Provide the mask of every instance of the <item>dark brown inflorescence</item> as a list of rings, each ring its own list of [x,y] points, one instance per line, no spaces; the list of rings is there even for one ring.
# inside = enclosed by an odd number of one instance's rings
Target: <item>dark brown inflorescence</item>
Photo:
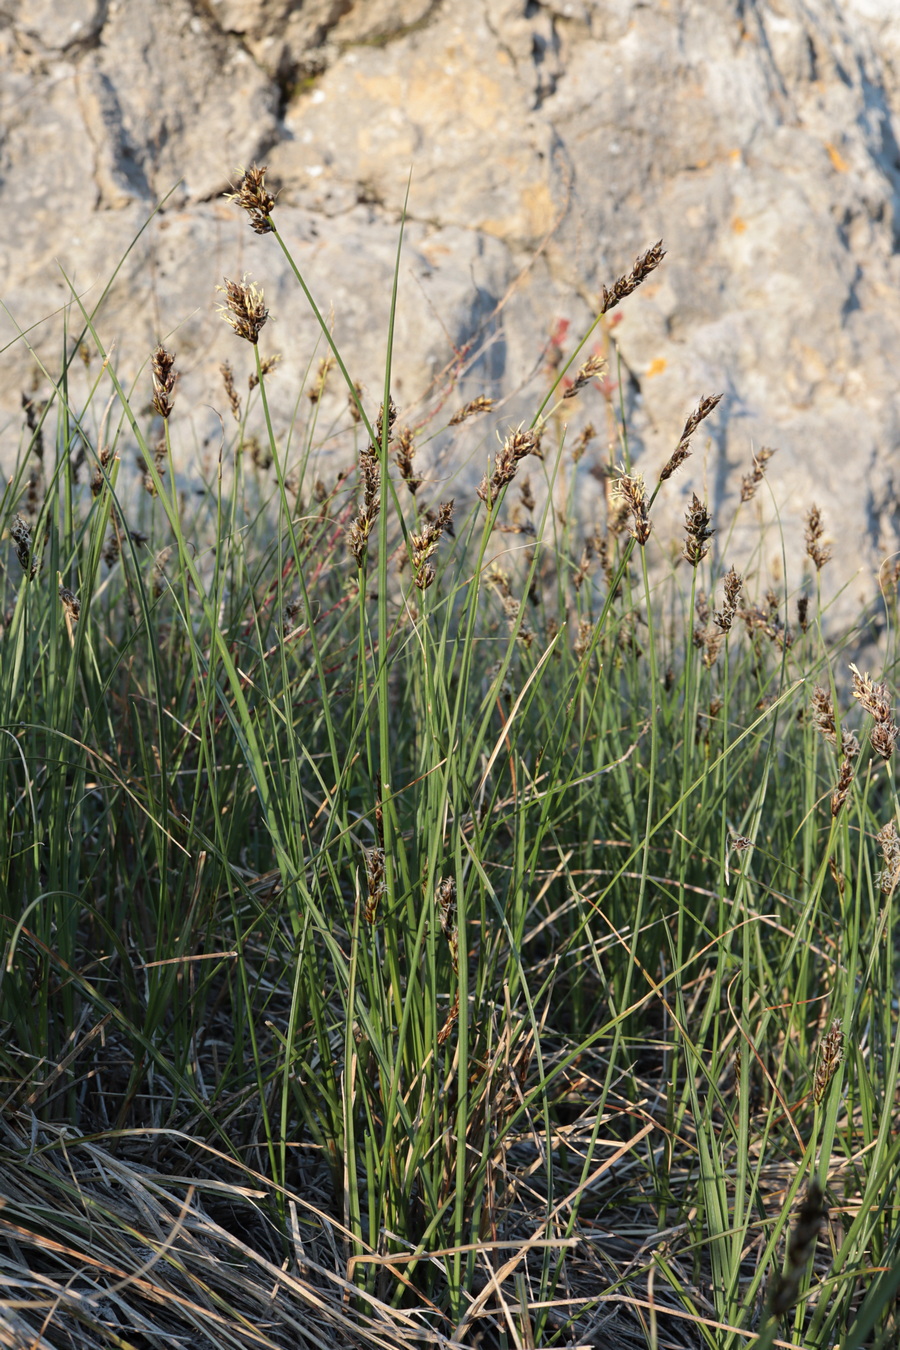
[[[665,256],[661,240],[637,257],[630,271],[617,279],[612,288],[602,287],[598,301],[598,309],[601,314],[607,313],[633,292],[645,279],[653,271],[659,266]]]
[[[607,362],[601,355],[592,355],[579,368],[572,384],[563,394],[563,399],[569,399],[576,396],[582,388],[600,375],[605,370]]]
[[[412,430],[408,426],[404,426],[399,431],[396,438],[395,455],[397,465],[401,476],[411,494],[415,495],[421,485],[422,479],[416,475],[413,463],[416,451]]]
[[[824,529],[822,523],[821,514],[818,507],[813,505],[807,514],[807,525],[805,537],[806,551],[818,572],[831,559],[831,547],[823,541]]]
[[[460,424],[471,416],[492,410],[493,404],[493,399],[486,396],[479,396],[457,411],[450,419],[449,425],[454,426]]]
[[[520,428],[508,436],[495,460],[493,472],[490,478],[485,473],[477,490],[477,495],[491,509],[498,495],[515,477],[519,462],[529,454],[542,459],[540,431],[535,429],[524,430]]]
[[[660,482],[666,481],[691,454],[690,439],[703,420],[711,414],[721,400],[722,395],[703,397],[699,404],[686,421],[679,441],[673,453],[658,477]]]
[[[17,513],[9,530],[16,546],[16,555],[24,573],[30,579],[34,578],[38,569],[38,562],[32,556],[32,533],[30,524],[20,515]]]
[[[743,579],[732,566],[726,575],[724,581],[725,599],[721,610],[715,612],[713,618],[716,625],[724,632],[730,631],[737,609],[737,605],[743,586]]]
[[[745,503],[754,497],[758,487],[764,478],[768,461],[776,453],[774,449],[762,447],[759,452],[753,456],[754,467],[751,474],[742,477],[741,501]]]
[[[683,555],[692,567],[696,568],[708,552],[708,541],[716,531],[710,527],[711,516],[706,507],[694,492],[692,502],[685,518],[687,536],[683,546]]]
[[[81,603],[77,595],[64,585],[60,585],[58,589],[59,597],[67,614],[73,623],[77,623],[80,617]]]
[[[613,482],[611,493],[613,502],[624,507],[626,512],[631,515],[632,525],[631,534],[642,547],[648,542],[652,528],[652,523],[649,517],[649,504],[644,479],[642,473],[630,474],[622,472]]]
[[[220,369],[226,394],[233,417],[239,423],[241,418],[241,402],[235,386],[233,369],[230,363],[226,361],[220,365]]]
[[[256,345],[263,327],[268,319],[269,313],[265,306],[263,292],[245,276],[239,283],[225,278],[225,285],[216,289],[225,294],[225,301],[217,310],[230,325],[238,336]]]
[[[420,532],[411,533],[410,540],[412,548],[412,562],[415,584],[421,590],[426,590],[435,580],[435,571],[428,561],[434,553],[445,530],[451,523],[454,503],[452,499],[447,502],[441,503],[432,521],[425,521]]]
[[[275,199],[269,192],[265,184],[266,166],[251,165],[243,174],[234,192],[224,194],[227,199],[234,202],[249,214],[251,227],[259,235],[276,231],[270,217],[275,205]]]
[[[798,1213],[788,1244],[786,1270],[774,1281],[770,1297],[770,1307],[774,1315],[781,1316],[791,1307],[799,1292],[801,1279],[814,1254],[819,1232],[827,1216],[827,1210],[821,1185],[814,1177],[809,1184],[806,1197]]]
[[[886,683],[876,683],[868,676],[861,676],[856,666],[851,664],[850,668],[853,673],[853,695],[867,712],[873,717],[875,724],[870,737],[872,747],[885,761],[891,758],[898,733],[898,728],[893,719],[893,709]]]
[[[154,390],[153,407],[162,418],[169,419],[173,406],[173,395],[177,377],[174,367],[174,355],[166,350],[162,345],[158,345],[151,357],[151,366]]]

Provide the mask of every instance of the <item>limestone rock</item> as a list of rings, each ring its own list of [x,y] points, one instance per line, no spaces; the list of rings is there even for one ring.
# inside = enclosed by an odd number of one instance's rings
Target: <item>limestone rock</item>
[[[726,395],[661,504],[675,533],[683,494],[695,488],[727,519],[755,447],[779,446],[769,472],[792,555],[790,585],[799,583],[803,512],[816,500],[834,534],[845,577],[862,567],[847,602],[872,591],[881,557],[900,547],[896,459],[900,414],[895,374],[900,346],[900,19],[894,0],[659,0],[251,0],[20,0],[0,6],[0,199],[6,224],[0,250],[10,320],[2,319],[4,343],[68,299],[56,259],[92,305],[159,198],[179,185],[129,254],[98,320],[123,370],[134,376],[156,340],[169,334],[183,364],[177,413],[194,421],[200,443],[217,432],[218,362],[235,347],[215,313],[215,283],[250,270],[272,298],[271,342],[285,353],[272,395],[287,420],[302,376],[322,350],[276,240],[256,238],[221,195],[239,165],[265,158],[278,191],[277,220],[359,377],[377,391],[399,220],[409,191],[395,370],[398,391],[412,403],[477,337],[489,343],[473,375],[512,417],[533,408],[555,359],[590,322],[596,293],[660,236],[669,250],[664,265],[596,336],[620,354],[633,426],[632,452],[653,476],[701,394]],[[6,457],[15,445],[18,386],[38,377],[22,342],[7,347],[0,405],[8,419]],[[564,405],[573,437],[584,418],[605,419],[597,392]],[[59,344],[58,319],[32,334],[51,353]],[[775,577],[776,535],[760,560],[760,577]],[[589,515],[600,489],[587,474],[581,500]]]

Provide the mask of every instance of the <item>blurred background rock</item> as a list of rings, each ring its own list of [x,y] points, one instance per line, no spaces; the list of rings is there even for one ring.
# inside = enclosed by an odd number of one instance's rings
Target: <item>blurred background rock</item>
[[[788,546],[790,585],[802,582],[803,516],[815,500],[836,548],[829,576],[851,606],[875,592],[880,563],[900,546],[900,391],[900,5],[892,0],[232,0],[8,0],[0,6],[2,360],[0,454],[9,463],[22,439],[21,392],[44,398],[49,386],[17,333],[23,329],[51,370],[59,367],[67,289],[60,263],[89,308],[161,196],[171,194],[128,257],[97,321],[125,381],[151,378],[143,368],[158,339],[177,353],[181,452],[217,453],[228,408],[217,366],[227,355],[243,380],[249,359],[216,315],[216,284],[246,272],[264,289],[272,314],[264,352],[284,355],[271,393],[282,428],[324,349],[274,239],[257,237],[223,196],[244,164],[266,162],[278,222],[374,411],[380,401],[390,290],[401,211],[412,171],[400,295],[393,396],[413,420],[423,394],[440,399],[457,352],[481,353],[451,396],[448,412],[479,392],[495,396],[500,408],[473,451],[479,476],[497,424],[534,411],[534,392],[591,319],[594,294],[630,267],[634,255],[662,237],[668,258],[597,339],[621,366],[635,462],[653,480],[702,394],[725,394],[666,498],[674,527],[694,489],[726,524],[755,450],[777,447],[768,475]],[[595,387],[564,406],[571,440],[589,418],[600,434],[580,466],[586,494],[603,492],[588,470],[609,456],[610,410]],[[763,585],[781,579],[777,530],[758,557]],[[773,499],[763,490],[753,508],[773,517]]]

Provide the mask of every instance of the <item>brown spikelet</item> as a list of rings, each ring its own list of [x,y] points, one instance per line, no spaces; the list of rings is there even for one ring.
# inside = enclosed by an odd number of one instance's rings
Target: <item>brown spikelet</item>
[[[273,373],[283,358],[279,352],[265,358],[260,361],[259,373],[255,372],[250,374],[248,378],[248,392],[252,392],[255,387],[259,384],[260,378]]]
[[[348,531],[348,543],[358,567],[362,568],[366,555],[368,539],[380,510],[381,502],[380,496],[381,470],[378,448],[370,444],[360,455],[359,466],[363,487],[363,501]]]
[[[659,266],[665,256],[661,240],[637,257],[630,271],[617,279],[612,288],[602,287],[598,299],[598,312],[604,315],[614,308],[643,282],[647,276]]]
[[[459,991],[458,987],[444,1023],[438,1033],[437,1038],[437,1043],[442,1046],[446,1043],[452,1032],[453,1027],[458,1020],[459,1014]]]
[[[893,709],[886,683],[876,683],[867,675],[861,676],[856,666],[851,663],[850,669],[853,673],[853,694],[865,710],[871,714],[875,722],[870,738],[873,749],[886,761],[891,758],[899,732],[893,718]]]
[[[436,550],[439,542],[452,517],[454,503],[452,499],[448,502],[442,503],[433,519],[424,523],[420,532],[411,532],[410,539],[412,554],[412,563],[415,585],[421,590],[428,589],[435,579],[435,572],[428,562]]]
[[[32,557],[32,530],[28,522],[17,513],[9,530],[16,547],[16,555],[24,573],[32,581],[36,575],[38,568],[38,561]]]
[[[697,407],[691,414],[684,425],[681,436],[675,450],[659,475],[659,482],[666,481],[691,454],[690,440],[697,428],[705,418],[711,414],[721,400],[722,395],[703,397]]]
[[[32,432],[30,450],[41,463],[44,457],[44,444],[42,418],[47,406],[46,402],[39,402],[32,396],[22,392],[21,398],[23,411],[25,412],[27,429]]]
[[[415,495],[423,480],[415,474],[413,462],[416,451],[412,430],[405,425],[397,433],[395,452],[396,461],[401,477],[405,482],[410,493]]]
[[[64,585],[60,584],[58,588],[59,597],[69,618],[71,619],[72,623],[77,623],[80,617],[81,603],[77,595]]]
[[[579,592],[589,573],[591,562],[594,556],[594,545],[592,537],[587,537],[585,541],[578,567],[573,575],[573,584],[575,591]]]
[[[519,462],[529,454],[543,459],[540,430],[534,429],[524,430],[520,427],[506,438],[494,462],[493,472],[490,477],[485,473],[477,490],[477,495],[490,509],[503,488],[511,482],[516,474]]]
[[[818,572],[831,559],[831,547],[823,542],[824,529],[819,508],[813,505],[807,514],[806,519],[807,524],[805,538],[807,554],[811,559]]]
[[[392,397],[389,396],[388,402],[387,425],[388,439],[390,439],[398,413],[398,411]],[[376,444],[381,447],[384,435],[384,405],[382,404],[379,409],[376,421]]]
[[[451,877],[441,879],[436,889],[435,897],[442,933],[447,941],[454,971],[458,971],[458,956],[459,952],[457,918],[456,881]]]
[[[820,1230],[827,1216],[827,1210],[821,1185],[814,1177],[809,1183],[806,1196],[798,1212],[788,1243],[786,1269],[773,1283],[769,1301],[772,1314],[780,1316],[787,1312],[798,1295],[802,1276],[812,1260]]]
[[[162,345],[158,345],[151,357],[151,368],[154,388],[153,407],[162,418],[169,419],[173,406],[173,392],[178,377],[174,369],[174,355],[166,350]]]
[[[814,1079],[813,1097],[817,1106],[821,1103],[842,1059],[844,1036],[840,1019],[835,1017],[818,1051]]]
[[[351,420],[354,424],[359,424],[363,418],[360,410],[363,392],[362,387],[358,382],[355,382],[353,392],[348,392],[348,409]]]
[[[724,632],[711,626],[703,632],[703,653],[702,660],[705,667],[710,670],[718,658],[724,642]]]
[[[369,924],[374,924],[377,917],[379,906],[386,890],[385,871],[385,857],[384,850],[378,846],[366,851],[365,862],[367,885],[367,893],[364,911],[364,917]]]
[[[90,485],[92,496],[97,497],[100,493],[104,484],[104,478],[103,471],[107,466],[111,457],[111,451],[106,447],[99,449],[98,456],[98,463],[95,468]]]
[[[329,355],[320,360],[315,379],[306,392],[308,401],[313,404],[317,404],[323,395],[326,387],[329,374],[336,364],[335,358]]]
[[[745,503],[754,497],[758,487],[764,478],[768,461],[777,452],[773,449],[763,447],[753,458],[754,467],[752,473],[742,478],[741,501]]]
[[[275,206],[275,199],[268,191],[265,184],[266,166],[251,165],[242,175],[234,192],[224,194],[227,200],[233,201],[249,214],[251,227],[259,235],[275,231],[275,227],[269,218]]]
[[[580,662],[592,647],[595,631],[595,626],[589,619],[580,619],[578,627],[578,632],[573,644],[573,649],[576,657]]]
[[[269,312],[265,305],[263,292],[245,276],[238,282],[225,278],[225,285],[215,288],[226,296],[224,303],[216,308],[238,336],[256,345],[262,329],[268,318]]]
[[[593,424],[589,423],[583,429],[573,447],[572,452],[572,462],[576,464],[580,461],[584,454],[588,444],[596,437],[596,431]]]
[[[461,424],[471,416],[492,410],[494,400],[487,396],[479,396],[461,408],[450,418],[449,425],[454,426]]]
[[[652,523],[649,517],[649,506],[643,474],[627,474],[621,471],[619,476],[612,483],[612,496],[614,503],[623,505],[632,518],[631,534],[642,547],[649,539],[652,528]]]
[[[885,894],[890,894],[900,881],[900,843],[894,822],[890,820],[876,835],[885,865],[884,869],[876,877],[881,890]]]
[[[121,551],[121,541],[118,521],[113,516],[113,526],[105,542],[101,557],[108,567],[113,567],[119,559]]]
[[[725,597],[722,609],[714,614],[714,623],[724,632],[730,631],[737,609],[737,605],[743,586],[743,580],[733,566],[726,575],[724,581]]]
[[[287,640],[289,637],[296,636],[298,625],[297,621],[302,611],[302,605],[300,599],[293,599],[285,604],[282,611],[282,621],[281,626],[283,639]]]
[[[800,595],[797,601],[797,620],[801,631],[804,635],[808,630],[809,626],[809,597],[806,595]]]
[[[850,756],[845,756],[842,761],[837,784],[833,792],[831,800],[831,812],[833,818],[837,817],[847,797],[854,778],[853,764]]]
[[[815,685],[809,701],[813,724],[822,737],[833,745],[837,745],[837,735],[833,704],[830,693],[823,686]]]
[[[234,419],[239,423],[241,418],[241,402],[235,386],[233,370],[229,362],[225,361],[220,366],[224,387]]]
[[[601,355],[593,354],[579,368],[572,384],[563,394],[563,399],[569,399],[574,397],[589,383],[603,373],[606,368],[607,362]]]
[[[683,546],[683,555],[692,567],[696,568],[708,552],[708,541],[716,531],[710,527],[711,516],[706,507],[694,492],[692,502],[685,518],[687,537]]]

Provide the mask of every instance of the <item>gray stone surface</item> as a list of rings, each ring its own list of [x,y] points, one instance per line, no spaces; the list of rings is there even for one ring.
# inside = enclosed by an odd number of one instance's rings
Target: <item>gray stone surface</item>
[[[240,165],[263,159],[278,190],[277,222],[372,402],[377,405],[398,223],[412,172],[400,295],[395,396],[409,407],[483,325],[490,343],[465,392],[494,392],[512,417],[532,407],[548,335],[565,319],[571,336],[590,321],[594,296],[659,236],[669,257],[604,333],[619,345],[638,463],[653,477],[701,394],[726,395],[666,498],[672,533],[687,490],[697,488],[726,525],[754,447],[778,446],[769,471],[798,584],[803,511],[817,500],[836,545],[833,586],[852,577],[845,604],[873,591],[880,560],[900,546],[897,445],[900,438],[900,11],[892,0],[289,0],[10,0],[0,4],[0,271],[3,287],[0,453],[8,463],[20,438],[19,388],[43,387],[18,325],[49,360],[60,350],[66,272],[91,306],[160,197],[172,193],[128,256],[98,320],[125,377],[135,379],[155,340],[165,337],[179,356],[176,440],[201,445],[221,426],[210,405],[226,412],[216,368],[226,354],[244,375],[253,354],[230,337],[215,312],[215,283],[248,272],[266,289],[274,318],[263,344],[285,356],[272,393],[283,425],[315,351],[315,329],[274,238],[258,238],[221,195]],[[566,405],[572,436],[587,417],[606,428],[603,399],[595,391]],[[763,581],[777,574],[778,535],[771,535],[758,562]],[[587,475],[581,499],[590,515],[596,484]],[[748,531],[732,547],[751,547]]]

